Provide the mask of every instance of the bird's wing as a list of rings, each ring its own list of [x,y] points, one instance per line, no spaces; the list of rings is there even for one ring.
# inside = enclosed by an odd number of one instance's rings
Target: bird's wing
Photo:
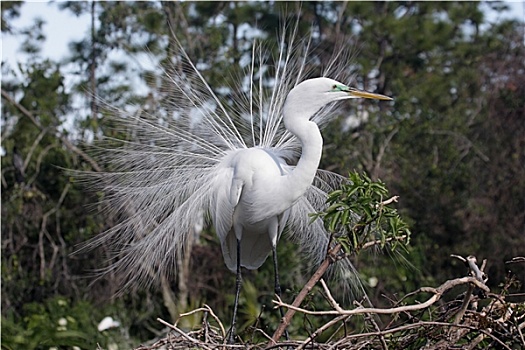
[[[225,167],[218,169],[214,182],[214,186],[216,193],[214,201],[211,205],[210,211],[212,216],[216,231],[216,232],[222,244],[233,227],[233,216],[235,208],[239,201],[243,186],[244,185],[242,181],[234,178],[234,172],[233,168]]]
[[[243,182],[234,178],[234,169],[230,167],[217,167],[212,183],[213,193],[210,197],[211,201],[209,206],[209,210],[216,232],[221,244],[221,247],[225,263],[230,270],[236,272],[236,267],[237,253],[236,248],[237,240],[233,228],[233,217],[235,208],[239,201],[243,186]]]

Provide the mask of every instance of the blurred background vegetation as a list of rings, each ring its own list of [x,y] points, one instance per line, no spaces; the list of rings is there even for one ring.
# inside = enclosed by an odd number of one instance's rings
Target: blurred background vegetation
[[[45,23],[38,20],[29,29],[12,26],[25,2],[2,2],[2,33],[16,36],[27,58],[10,65],[2,62],[2,208],[2,349],[96,348],[127,349],[164,334],[157,317],[172,321],[178,314],[208,303],[224,321],[230,317],[235,277],[225,268],[213,230],[204,230],[193,246],[186,271],[160,288],[112,298],[118,288],[119,275],[93,280],[91,272],[106,265],[104,249],[72,255],[78,245],[114,224],[117,219],[97,209],[97,201],[104,196],[77,183],[63,169],[98,171],[107,167],[103,160],[96,159],[87,146],[104,135],[119,137],[94,95],[111,105],[132,110],[140,108],[156,111],[169,96],[169,86],[155,66],[161,67],[175,54],[171,39],[175,35],[222,98],[235,99],[235,90],[225,89],[242,76],[255,38],[275,44],[283,13],[294,14],[300,4],[277,2],[61,2],[55,5],[72,16],[91,15],[91,26],[83,40],[70,43],[67,57],[57,62],[41,55]],[[465,268],[449,254],[471,255],[488,260],[489,287],[498,288],[511,268],[523,282],[525,271],[503,263],[513,257],[525,255],[525,54],[523,21],[509,20],[487,21],[486,10],[502,13],[507,10],[502,3],[458,2],[307,2],[302,4],[299,30],[303,36],[314,30],[314,51],[322,66],[338,39],[345,36],[345,45],[355,48],[355,59],[347,64],[354,70],[358,87],[395,97],[394,105],[347,104],[341,116],[324,131],[325,147],[321,167],[346,175],[355,170],[385,182],[391,193],[401,197],[397,208],[412,228],[411,245],[404,259],[393,264],[390,257],[363,254],[354,262],[364,282],[374,281],[367,290],[375,306],[385,305],[385,296],[401,296],[422,286],[432,286],[465,273]],[[260,270],[247,273],[241,299],[241,335],[249,339],[252,325],[271,333],[278,323],[278,313],[271,308],[273,272],[270,260]],[[291,300],[307,277],[293,246],[284,242],[279,246],[284,300]],[[290,334],[306,334],[316,321],[303,317],[293,321]],[[122,326],[99,332],[96,325],[107,315],[117,319]],[[324,299],[314,293],[308,302],[315,306]],[[198,316],[181,325],[188,328],[200,322]]]

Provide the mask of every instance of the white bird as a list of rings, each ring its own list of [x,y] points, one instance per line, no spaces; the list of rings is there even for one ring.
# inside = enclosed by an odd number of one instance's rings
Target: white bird
[[[321,77],[303,81],[290,91],[285,101],[282,111],[284,127],[301,142],[302,153],[296,166],[291,169],[284,159],[270,149],[256,147],[236,149],[225,156],[217,166],[217,171],[220,175],[222,186],[216,188],[216,192],[212,197],[211,216],[221,243],[224,260],[229,269],[237,273],[237,282],[234,315],[231,327],[235,327],[235,314],[239,296],[241,267],[256,269],[262,265],[269,254],[273,253],[275,276],[275,292],[280,296],[281,292],[278,279],[278,269],[276,249],[277,243],[288,221],[291,207],[303,197],[314,181],[321,157],[323,141],[320,131],[316,123],[310,120],[322,107],[331,102],[353,98],[370,98],[384,100],[392,100],[388,97],[355,89],[329,78]]]
[[[241,284],[241,268],[258,269],[272,252],[274,261],[276,293],[280,294],[276,246],[286,226],[290,236],[309,257],[311,264],[319,263],[325,255],[329,237],[319,220],[311,224],[308,214],[323,208],[327,195],[342,180],[338,175],[317,169],[321,158],[323,142],[319,127],[331,118],[331,109],[323,107],[335,101],[354,98],[391,99],[385,96],[355,89],[335,80],[324,77],[305,79],[306,53],[289,41],[286,46],[283,38],[271,92],[268,96],[261,75],[265,68],[252,66],[248,74],[249,84],[247,88],[240,82],[234,91],[245,91],[244,98],[224,103],[209,86],[199,71],[182,49],[175,69],[164,73],[171,83],[167,113],[154,116],[150,114],[129,115],[121,111],[114,111],[116,120],[131,130],[132,138],[121,148],[107,150],[104,154],[116,171],[94,175],[103,184],[109,209],[126,218],[93,241],[91,245],[112,244],[119,259],[109,269],[124,273],[130,287],[153,283],[157,277],[173,272],[177,256],[184,253],[184,246],[193,227],[199,224],[203,213],[208,214],[219,238],[226,266],[238,275],[230,341],[235,333],[237,307]],[[326,72],[339,73],[332,64]]]

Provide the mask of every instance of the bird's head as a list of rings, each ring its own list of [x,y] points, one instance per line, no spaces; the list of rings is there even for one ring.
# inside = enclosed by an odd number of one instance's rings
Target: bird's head
[[[292,89],[288,95],[284,107],[284,114],[288,115],[292,114],[297,115],[301,115],[309,118],[325,105],[331,102],[345,99],[358,98],[363,98],[383,100],[393,100],[389,97],[384,95],[369,92],[351,87],[330,78],[321,77],[305,80]]]

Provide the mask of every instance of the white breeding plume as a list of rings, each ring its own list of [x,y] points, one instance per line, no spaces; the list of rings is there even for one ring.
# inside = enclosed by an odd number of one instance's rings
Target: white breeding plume
[[[123,219],[120,223],[92,241],[91,245],[112,245],[118,258],[111,269],[124,274],[130,287],[153,283],[163,275],[171,275],[176,267],[176,259],[183,251],[189,236],[205,215],[219,237],[226,266],[238,275],[236,299],[232,324],[234,333],[236,308],[240,287],[240,268],[257,269],[272,252],[276,276],[276,293],[281,291],[278,283],[276,246],[283,232],[296,243],[310,264],[317,264],[325,257],[329,236],[319,219],[311,224],[309,214],[323,209],[328,193],[338,186],[343,177],[331,172],[318,170],[323,141],[319,129],[335,116],[332,101],[355,98],[391,99],[385,96],[358,90],[340,82],[349,80],[348,56],[339,51],[325,68],[323,77],[310,79],[310,60],[315,61],[308,53],[309,41],[294,41],[295,32],[287,38],[283,34],[273,70],[276,74],[269,80],[263,74],[268,67],[263,61],[263,49],[254,44],[252,63],[246,74],[231,90],[237,92],[235,100],[224,101],[209,85],[179,44],[179,54],[174,57],[174,68],[164,72],[171,85],[165,107],[170,112],[159,115],[144,112],[130,115],[120,111],[112,111],[116,120],[131,136],[122,147],[102,151],[114,171],[96,175],[98,183],[103,185],[108,207]]]

